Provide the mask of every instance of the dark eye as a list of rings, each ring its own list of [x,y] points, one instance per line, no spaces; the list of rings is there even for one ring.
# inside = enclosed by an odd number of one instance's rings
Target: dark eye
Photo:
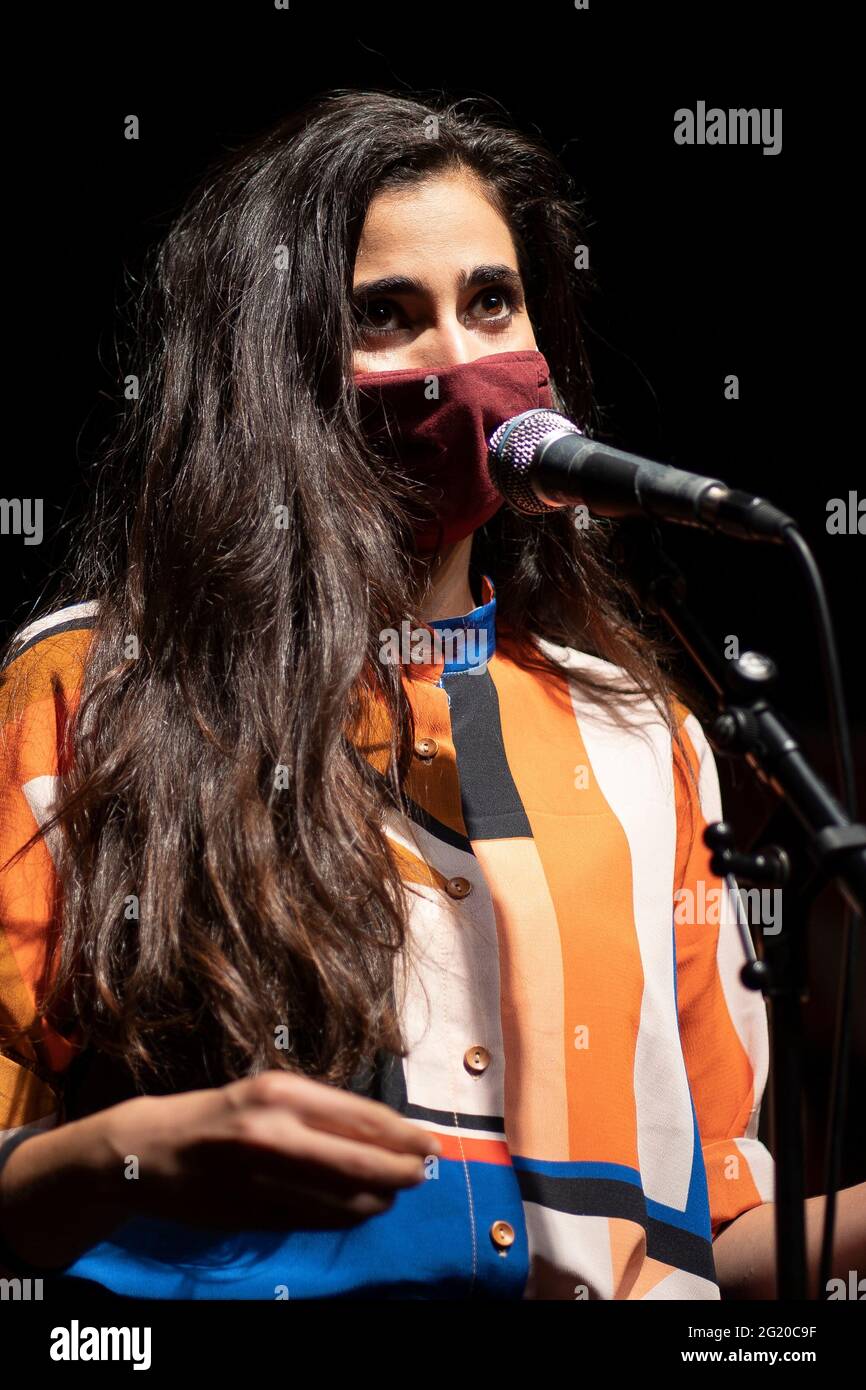
[[[468,320],[477,324],[485,331],[493,332],[510,327],[514,316],[522,307],[522,297],[508,285],[500,287],[490,287],[479,292],[467,313]]]
[[[507,313],[512,307],[504,293],[497,290],[490,289],[482,292],[478,298],[478,304],[485,312],[484,316],[490,317],[501,316],[503,310]],[[488,310],[500,310],[499,314],[493,313],[487,314]]]
[[[398,331],[393,322],[394,317],[398,307],[394,301],[386,299],[378,299],[356,306],[356,322],[361,331],[365,333],[388,333]]]
[[[496,332],[510,327],[514,314],[522,310],[523,302],[521,294],[509,285],[499,287],[493,286],[478,292],[465,314],[465,322],[479,326],[484,332]],[[355,304],[354,309],[357,330],[362,337],[388,336],[405,330],[407,326],[404,309],[394,300],[382,297]]]

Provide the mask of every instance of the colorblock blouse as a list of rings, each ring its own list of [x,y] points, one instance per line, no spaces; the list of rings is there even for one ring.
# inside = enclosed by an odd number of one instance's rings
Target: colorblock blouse
[[[403,671],[418,734],[407,787],[409,813],[386,812],[385,829],[406,890],[408,969],[398,994],[407,1055],[382,1055],[362,1088],[441,1140],[442,1153],[427,1160],[427,1181],[399,1194],[390,1209],[347,1231],[207,1231],[149,1218],[133,1218],[73,1262],[60,1277],[88,1279],[118,1293],[160,1298],[719,1299],[712,1242],[721,1225],[773,1197],[773,1159],[757,1133],[768,1063],[768,1028],[764,998],[740,982],[745,956],[735,910],[708,912],[729,890],[712,872],[701,832],[722,814],[717,769],[702,727],[687,707],[675,706],[693,783],[666,725],[649,702],[628,703],[624,728],[572,679],[579,669],[616,682],[623,672],[595,656],[538,639],[549,673],[517,664],[496,641],[496,594],[485,576],[481,604],[469,614],[427,624],[431,642]],[[60,609],[20,633],[0,688],[0,1019],[20,1028],[19,1041],[0,1052],[0,1159],[40,1130],[64,1122],[64,1084],[81,1043],[54,1033],[36,1011],[50,941],[60,927],[51,837],[10,870],[1,867],[50,812],[96,615],[95,602]],[[386,744],[372,711],[361,744],[371,764],[385,771]],[[390,657],[407,658],[398,633]]]

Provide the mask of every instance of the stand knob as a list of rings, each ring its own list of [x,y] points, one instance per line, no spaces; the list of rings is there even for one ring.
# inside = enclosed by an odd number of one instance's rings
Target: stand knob
[[[713,872],[721,877],[731,874],[741,880],[757,884],[783,885],[789,881],[791,867],[789,857],[784,849],[774,845],[766,846],[762,850],[745,853],[737,851],[734,845],[734,831],[732,825],[724,820],[707,825],[703,836],[704,842],[713,852],[710,866]]]
[[[744,985],[751,990],[766,992],[769,988],[772,977],[772,972],[767,962],[759,958],[748,962],[741,968],[740,977]]]

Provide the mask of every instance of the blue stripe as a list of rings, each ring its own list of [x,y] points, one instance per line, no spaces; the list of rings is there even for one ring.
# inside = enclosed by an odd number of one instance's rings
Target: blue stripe
[[[639,1172],[626,1165],[600,1162],[547,1161],[530,1159],[512,1154],[512,1163],[515,1168],[553,1178],[601,1179],[627,1182],[640,1187],[641,1179]]]

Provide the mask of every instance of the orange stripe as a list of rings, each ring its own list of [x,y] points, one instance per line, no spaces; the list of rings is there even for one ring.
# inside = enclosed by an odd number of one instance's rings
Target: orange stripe
[[[415,719],[416,730],[423,731],[419,736],[435,738],[440,746],[434,759],[413,758],[406,780],[406,791],[410,798],[446,826],[465,836],[467,832],[463,817],[456,766],[456,752],[451,733],[450,716],[446,691],[426,680],[404,680],[404,688]],[[347,728],[347,736],[367,760],[382,774],[386,773],[390,756],[389,721],[383,697],[378,690],[369,692],[364,710],[356,725]]]
[[[57,1100],[51,1087],[28,1069],[15,1063],[7,1057],[0,1055],[0,1129],[14,1129],[52,1114],[57,1108]]]
[[[505,754],[531,827],[558,919],[563,977],[562,1062],[568,1099],[570,1160],[618,1162],[638,1168],[634,1067],[644,977],[633,915],[631,862],[627,836],[590,772],[586,787],[576,787],[576,769],[590,765],[573,707],[565,674],[554,670],[547,677],[523,670],[496,650],[489,667],[499,698]],[[557,1089],[557,1076],[545,1076],[535,1082]],[[586,1036],[589,1046],[576,1047]]]
[[[441,1157],[451,1160],[490,1163],[502,1166],[512,1166],[508,1147],[505,1141],[469,1138],[460,1138],[438,1131],[429,1131],[440,1143],[442,1147]]]
[[[566,1069],[563,1060],[563,971],[559,924],[535,841],[529,839],[473,840],[475,852],[491,891],[497,927],[499,954],[501,1027],[505,1053],[504,1110],[506,1129],[512,1151],[524,1156],[564,1162],[570,1158]]]
[[[37,1013],[37,1006],[58,962],[51,952],[59,922],[57,874],[45,842],[41,839],[13,867],[3,868],[8,858],[23,845],[38,826],[22,789],[29,780],[62,772],[68,724],[78,705],[85,656],[93,637],[90,630],[82,629],[46,637],[9,664],[0,682],[0,717],[4,721],[0,741],[0,922],[0,1018],[6,1038],[15,1033],[13,1044],[20,1054],[49,1073],[65,1070],[77,1049],[77,1033],[68,1040],[60,1037]],[[6,1110],[24,1109],[32,1119],[51,1109],[41,1082],[16,1079],[16,1095],[22,1083],[27,1089],[23,1100],[6,1095]]]
[[[447,693],[444,689],[423,681],[406,682],[407,693],[414,713],[417,729],[422,730],[425,737],[434,737],[439,745],[435,758],[428,760],[414,758],[406,783],[408,795],[434,817],[453,830],[465,836],[467,832],[463,816],[456,765],[456,751],[452,736]]]

